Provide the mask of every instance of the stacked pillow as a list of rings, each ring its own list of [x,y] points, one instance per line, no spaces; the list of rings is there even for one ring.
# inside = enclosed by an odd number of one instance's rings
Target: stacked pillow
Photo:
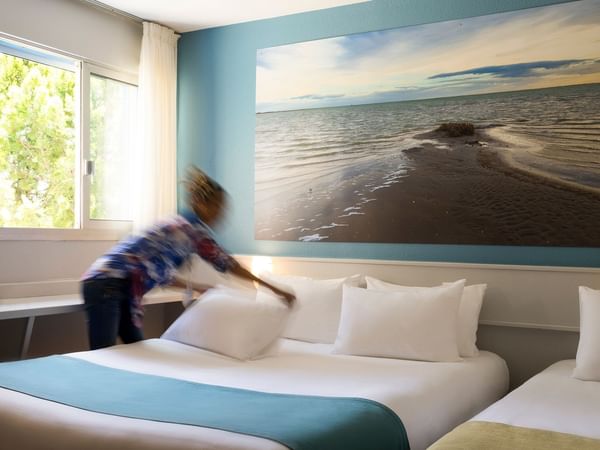
[[[221,287],[210,290],[188,308],[165,332],[162,337],[243,360],[257,358],[267,355],[279,336],[308,342],[334,344],[334,352],[344,354],[435,361],[457,361],[462,356],[475,356],[478,351],[475,344],[479,314],[486,285],[464,286],[465,279],[430,288],[395,285],[366,276],[367,289],[359,288],[362,279],[360,275],[322,280],[298,276],[264,274],[262,279],[297,296],[293,306],[289,308],[268,289],[259,288],[258,293]]]
[[[600,290],[594,290],[580,285],[579,290],[580,314],[580,334],[578,347],[576,357],[576,366],[573,373],[574,377],[582,380],[591,381],[600,381]]]
[[[479,317],[487,284],[478,284],[464,287],[458,310],[458,345],[460,357],[472,357],[478,355],[478,349],[476,343]],[[389,283],[367,276],[366,277],[367,288],[387,291],[404,292],[411,292],[430,289],[425,287],[404,286]],[[448,283],[443,284],[448,286]]]
[[[265,274],[263,279],[296,295],[296,300],[282,337],[312,342],[335,343],[334,351],[338,353],[355,354],[435,361],[456,361],[461,356],[468,357],[477,355],[476,338],[479,316],[486,285],[482,284],[464,287],[464,280],[432,288],[402,286],[384,282],[367,276],[367,289],[358,288],[361,278],[357,275],[350,277],[326,280],[317,280],[306,277]],[[272,301],[273,295],[268,289],[259,289],[258,300],[264,302]]]
[[[341,320],[334,350],[337,353],[431,361],[459,361],[457,337],[458,310],[464,286],[464,279],[451,284],[427,289],[416,289],[408,291],[391,291],[364,289],[345,287]]]

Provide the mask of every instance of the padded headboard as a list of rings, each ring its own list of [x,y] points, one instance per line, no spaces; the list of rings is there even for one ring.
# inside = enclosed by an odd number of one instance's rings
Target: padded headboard
[[[578,286],[585,285],[595,289],[600,289],[600,268],[586,268],[474,264],[342,259],[281,257],[272,257],[272,271],[276,273],[302,275],[317,278],[332,278],[360,273],[400,284],[419,286],[433,286],[443,282],[466,278],[468,284],[487,283],[488,287],[485,296],[480,320],[481,324],[501,326],[564,331],[579,331],[579,321]],[[253,256],[238,255],[237,259],[249,269],[252,265]]]

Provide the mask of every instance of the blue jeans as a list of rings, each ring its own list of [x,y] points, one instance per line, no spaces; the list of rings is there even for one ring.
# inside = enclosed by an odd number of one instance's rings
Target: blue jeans
[[[107,279],[98,279],[84,280],[82,284],[82,291],[87,319],[88,334],[90,347],[93,350],[115,345],[118,335],[124,343],[136,342],[143,339],[143,331],[132,323],[130,307],[131,289],[130,281],[126,279],[109,278]]]

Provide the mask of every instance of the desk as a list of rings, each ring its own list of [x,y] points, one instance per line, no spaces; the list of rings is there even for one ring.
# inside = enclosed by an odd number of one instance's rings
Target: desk
[[[26,357],[31,339],[35,318],[39,316],[61,314],[80,311],[84,310],[83,300],[79,294],[64,294],[60,295],[0,299],[0,320],[22,318],[27,318],[27,322],[22,341],[20,357],[22,359]],[[174,302],[179,302],[183,300],[183,294],[180,290],[158,288],[151,291],[144,296],[144,305]]]

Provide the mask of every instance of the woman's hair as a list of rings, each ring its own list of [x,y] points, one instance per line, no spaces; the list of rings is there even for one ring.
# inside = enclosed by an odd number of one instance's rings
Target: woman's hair
[[[190,166],[187,171],[186,179],[183,181],[191,201],[195,203],[209,203],[217,199],[222,197],[225,192],[222,186],[208,176],[201,170],[195,166]]]

